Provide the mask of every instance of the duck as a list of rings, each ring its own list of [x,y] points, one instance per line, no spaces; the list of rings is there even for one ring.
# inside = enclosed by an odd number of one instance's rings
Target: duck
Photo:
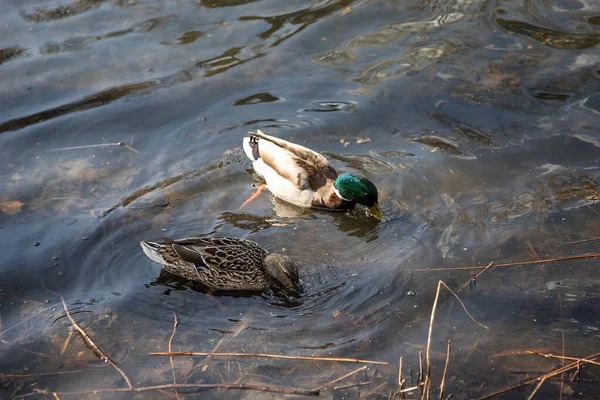
[[[258,244],[250,240],[238,238],[227,238],[192,237],[183,239],[174,240],[169,238],[163,238],[162,242],[144,241],[139,242],[144,253],[152,260],[162,265],[163,269],[170,273],[192,281],[198,282],[212,289],[227,291],[243,290],[248,291],[262,291],[272,288],[296,289],[299,281],[297,265],[288,257],[281,254],[269,252]]]
[[[338,174],[326,157],[306,147],[266,134],[259,129],[255,132],[248,132],[250,136],[243,138],[243,148],[246,155],[252,161],[253,169],[266,181],[266,186],[275,197],[292,204],[302,207],[340,211],[352,209],[357,203],[368,207],[373,217],[381,221],[383,214],[378,201],[378,192],[376,186],[368,178],[352,173],[346,173]]]

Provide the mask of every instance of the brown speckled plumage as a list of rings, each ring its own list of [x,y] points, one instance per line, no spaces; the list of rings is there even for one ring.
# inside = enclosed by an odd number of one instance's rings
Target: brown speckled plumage
[[[297,267],[288,257],[275,253],[270,253],[254,242],[248,240],[235,238],[203,238],[195,237],[179,240],[165,239],[163,243],[141,241],[141,245],[145,254],[153,260],[161,264],[167,272],[180,276],[186,279],[199,282],[211,288],[222,290],[238,290],[261,291],[274,286],[294,287],[298,281]]]

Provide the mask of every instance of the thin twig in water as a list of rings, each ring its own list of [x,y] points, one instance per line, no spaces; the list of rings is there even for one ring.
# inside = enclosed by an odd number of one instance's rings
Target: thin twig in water
[[[481,275],[494,265],[494,261],[493,261],[489,263],[483,270],[479,272],[475,275],[475,279],[479,278]]]
[[[594,258],[600,257],[600,253],[589,253],[580,255],[570,256],[540,260],[517,262],[512,263],[496,264],[493,266],[498,267],[510,267],[524,265],[528,265],[544,263],[548,263],[572,260]],[[437,268],[419,269],[407,271],[408,272],[418,272],[441,271],[471,270],[476,269],[484,269],[488,266],[481,265],[479,266],[456,267],[446,268]]]
[[[548,358],[552,358],[564,360],[576,361],[593,364],[596,365],[600,365],[600,362],[595,361],[583,358],[560,356],[549,353],[542,353],[531,351],[529,351],[526,353],[536,355]]]
[[[352,384],[349,384],[344,386],[334,387],[334,390],[337,390],[346,389],[359,386],[363,386],[367,385],[371,383],[371,381],[367,381],[363,382],[360,382]]]
[[[345,362],[358,363],[377,364],[386,365],[390,363],[381,361],[366,360],[347,358],[321,357],[303,356],[294,356],[273,354],[261,353],[240,353],[230,352],[225,353],[205,352],[183,351],[181,352],[151,352],[150,355],[155,356],[203,356],[210,355],[214,357],[256,357],[273,358],[318,361],[328,361]]]
[[[92,350],[94,354],[102,360],[108,363],[119,372],[131,390],[133,387],[128,377],[115,362],[98,347],[90,337],[73,318],[70,313],[65,302],[64,298],[60,296],[63,307],[68,318],[77,332],[78,332],[88,347]]]
[[[370,398],[371,398],[371,394],[378,393],[381,388],[387,384],[387,382],[383,382],[378,386],[366,393],[363,398],[367,399]]]
[[[445,287],[456,299],[460,304],[467,315],[471,320],[487,330],[489,330],[489,327],[477,321],[468,311],[465,305],[461,299],[459,297],[445,282],[441,281],[438,282]],[[433,321],[433,317],[432,320],[430,321]]]
[[[52,152],[58,151],[75,150],[91,148],[102,147],[113,146],[117,146],[124,147],[131,151],[136,152],[134,153],[140,154],[140,152],[123,142],[118,142],[114,143],[107,143],[101,144],[87,145],[68,147],[53,149],[49,151],[53,151]]]
[[[599,216],[600,216],[600,213],[597,211],[584,199],[584,202],[586,206],[596,214]]]
[[[474,280],[475,280],[490,268],[494,265],[494,262],[492,261],[481,271],[474,275],[474,277],[460,286],[456,292],[457,294],[459,293],[465,288]]]
[[[176,333],[177,327],[179,323],[178,318],[175,312],[173,312],[174,320],[173,330],[168,342],[168,351],[171,352],[172,350],[172,341]],[[170,357],[170,362],[172,371],[173,383],[173,384],[177,384],[173,357],[171,355]],[[177,399],[181,399],[180,398],[178,390],[174,390]]]
[[[324,387],[326,387],[345,379],[361,371],[362,371],[369,367],[365,365],[353,371],[346,374],[327,383],[315,388],[315,389],[312,390],[318,390]]]
[[[444,369],[440,386],[440,400],[443,400],[444,394],[444,386],[447,372],[448,368],[451,351],[451,342],[452,341],[448,340],[447,355]]]
[[[533,245],[530,241],[526,241],[525,243],[528,253],[532,259],[537,260],[541,260],[541,258],[535,249]]]
[[[600,237],[596,237],[592,238],[586,239],[575,241],[574,241],[566,243],[566,245],[571,245],[585,243],[589,242],[596,241],[600,240]]]
[[[34,389],[34,392],[44,394],[56,393],[58,395],[71,395],[75,396],[78,395],[102,393],[139,392],[156,391],[167,389],[216,389],[220,388],[225,389],[252,390],[288,394],[311,396],[319,396],[319,391],[306,390],[290,388],[284,388],[264,386],[241,384],[216,383],[214,384],[167,384],[151,386],[124,388],[112,388],[88,390],[76,392],[53,392],[41,389]],[[21,398],[32,395],[29,394],[14,397]]]
[[[4,335],[5,334],[15,328],[25,323],[31,319],[44,312],[54,308],[58,305],[60,304],[56,303],[37,312],[16,324],[8,328],[1,332],[0,333],[0,342],[7,344],[11,344],[7,341],[5,341],[1,339]]]
[[[47,354],[33,351],[28,349],[21,346],[18,348],[26,353],[32,354],[43,358],[53,358],[54,356]]]
[[[133,136],[132,136],[130,140],[130,145],[129,143],[130,148],[132,148],[134,139]],[[130,155],[130,161],[133,162],[133,155],[132,157],[131,152],[127,153]]]
[[[47,376],[57,375],[70,374],[83,372],[83,370],[75,370],[71,371],[65,371],[55,372],[43,373],[21,374],[4,374],[0,373],[0,377],[5,378],[26,378],[30,377]]]
[[[244,321],[232,335],[223,336],[208,355],[203,359],[201,363],[198,364],[198,367],[195,367],[192,372],[188,375],[188,379],[197,369],[202,364],[201,371],[204,372],[208,369],[208,364],[212,354],[218,350],[225,343],[231,342],[234,339],[247,327],[251,320],[251,317],[249,321]],[[246,317],[243,318],[246,319]]]
[[[593,359],[600,357],[600,352],[599,352],[578,360],[581,360],[559,368],[535,378],[529,379],[519,383],[512,386],[498,391],[484,396],[479,398],[478,400],[486,400],[503,394],[516,389],[529,385],[533,383],[538,383],[542,379],[547,379],[563,373],[570,370],[578,368],[578,365],[582,362],[593,361]]]

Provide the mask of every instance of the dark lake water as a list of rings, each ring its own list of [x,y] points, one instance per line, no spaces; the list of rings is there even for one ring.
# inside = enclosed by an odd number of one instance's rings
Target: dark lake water
[[[76,334],[69,338],[70,326],[56,292],[63,296],[74,317],[102,349],[127,373],[136,388],[173,382],[169,358],[148,356],[151,351],[166,351],[175,312],[180,321],[172,345],[178,351],[217,351],[355,358],[386,361],[322,389],[321,398],[388,399],[397,388],[399,356],[403,358],[406,387],[417,384],[419,350],[425,352],[431,310],[439,279],[455,289],[471,278],[471,270],[431,271],[422,270],[539,260],[598,252],[600,241],[575,242],[600,236],[600,3],[590,0],[489,1],[247,0],[81,0],[77,1],[3,0],[0,5],[0,398],[12,398],[42,389],[61,392],[126,387],[119,373],[92,353]],[[600,352],[600,260],[592,258],[489,269],[459,295],[471,314],[489,330],[476,325],[445,290],[440,296],[431,344],[433,392],[437,399],[448,339],[453,343],[444,392],[456,399],[480,397],[561,367],[561,360],[526,354],[526,349],[580,358]],[[141,252],[139,240],[200,235],[247,237],[274,251],[283,251],[300,263],[304,290],[297,298],[269,292],[260,295],[214,296],[167,275]],[[365,174],[378,186],[385,219],[379,224],[361,212],[331,213],[299,209],[275,200],[267,191],[240,211],[257,182],[241,149],[242,137],[256,128],[325,153],[339,170]],[[178,383],[241,383],[305,389],[317,388],[361,366],[343,363],[246,358],[179,357],[173,360]],[[547,380],[536,395],[540,398],[600,399],[600,370],[589,364],[581,367],[580,379],[571,380],[574,370]],[[183,390],[179,395],[186,398],[275,399],[282,394],[224,389],[200,392]],[[173,391],[60,395],[65,398],[176,398]],[[503,398],[526,399],[535,384],[505,394]]]

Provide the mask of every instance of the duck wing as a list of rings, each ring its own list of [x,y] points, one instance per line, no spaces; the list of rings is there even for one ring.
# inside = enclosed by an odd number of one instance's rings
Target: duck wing
[[[267,251],[257,244],[249,240],[233,238],[190,238],[186,239],[176,240],[171,243],[172,248],[181,259],[193,263],[199,268],[217,268],[230,271],[243,270],[249,267],[261,267],[264,259],[267,255]]]
[[[300,189],[310,189],[315,191],[326,184],[328,180],[335,180],[338,175],[336,171],[326,158],[320,154],[303,146],[295,144],[279,138],[264,134],[260,129],[255,133],[250,133],[251,137],[258,139],[256,143],[258,154],[264,163],[274,170],[281,176],[291,182]]]

